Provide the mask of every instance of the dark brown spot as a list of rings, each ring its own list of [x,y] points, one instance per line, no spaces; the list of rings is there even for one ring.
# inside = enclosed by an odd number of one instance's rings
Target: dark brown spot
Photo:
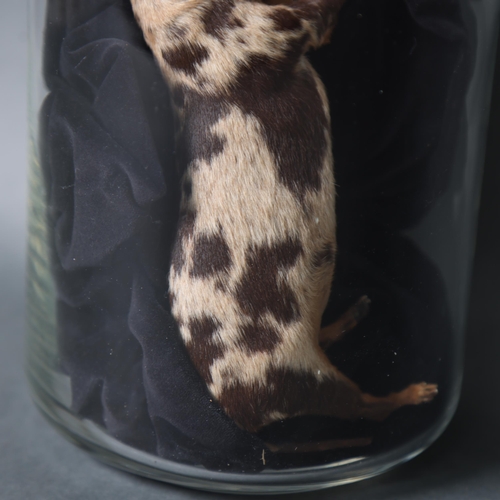
[[[247,384],[233,381],[225,387],[219,397],[218,401],[228,415],[242,428],[251,432],[256,432],[264,426],[273,422],[269,415],[275,412],[279,412],[287,418],[305,414],[332,415],[341,418],[354,418],[359,415],[362,407],[359,389],[349,380],[342,378],[338,381],[327,378],[320,381],[310,372],[298,372],[288,369],[270,368],[267,373],[266,380]]]
[[[181,216],[179,220],[178,229],[172,252],[171,263],[173,271],[177,274],[181,272],[185,264],[186,257],[184,248],[186,240],[191,238],[193,234],[196,217],[196,214],[189,212]]]
[[[178,146],[179,152],[182,156],[180,161],[184,165],[190,165],[196,160],[203,160],[210,164],[213,158],[221,154],[224,150],[226,140],[211,131],[212,127],[226,114],[227,108],[222,98],[215,97],[209,98],[188,90],[185,94],[184,108],[185,114],[184,131],[180,139]]]
[[[185,264],[185,258],[183,245],[181,240],[176,240],[173,247],[171,260],[172,270],[175,274],[180,274]]]
[[[229,293],[229,289],[226,282],[221,279],[220,278],[216,280],[215,285],[214,285],[216,289],[224,293]]]
[[[234,17],[233,22],[232,20],[232,25],[233,27],[244,28],[244,24],[242,20],[238,18]]]
[[[235,294],[242,311],[256,323],[266,312],[270,313],[279,321],[286,324],[296,320],[300,317],[299,305],[293,291],[286,282],[286,278],[280,278],[279,274],[291,268],[302,253],[302,248],[298,240],[290,238],[289,240],[269,246],[251,247],[247,250],[245,271],[240,282],[236,287]]]
[[[189,322],[189,328],[191,335],[191,342],[198,343],[203,343],[212,340],[214,334],[221,326],[219,321],[214,318],[210,316],[205,315],[198,318],[192,318]]]
[[[317,36],[320,41],[320,45],[328,41],[331,33],[337,24],[339,12],[346,0],[320,0],[313,2],[301,2],[300,8],[297,11],[297,15],[303,19],[309,20],[312,24],[317,32]]]
[[[240,327],[239,332],[238,342],[245,351],[250,354],[261,352],[272,352],[281,341],[282,339],[280,334],[276,329],[266,325],[252,323]]]
[[[276,162],[280,181],[302,201],[307,190],[319,190],[321,186],[321,172],[326,151],[329,127],[322,100],[311,72],[306,70],[297,72],[295,68],[307,45],[307,36],[291,40],[288,49],[280,59],[254,55],[241,67],[234,89],[229,98],[236,105],[246,113],[255,116],[261,124],[264,138]]]
[[[206,33],[215,37],[222,41],[225,37],[226,33],[230,30],[243,27],[242,21],[233,15],[234,4],[234,0],[226,0],[222,1],[215,1],[206,9],[205,14],[202,18]]]
[[[211,163],[213,157],[220,155],[224,150],[226,140],[218,135],[208,132],[204,135],[206,140],[199,140],[202,136],[201,134],[191,136],[189,152],[190,151],[193,159],[205,160],[207,163]]]
[[[172,38],[180,39],[184,38],[187,34],[187,29],[184,27],[177,24],[167,24],[167,29],[169,36],[174,37]]]
[[[316,252],[313,257],[313,266],[319,268],[328,265],[334,264],[335,260],[335,255],[334,250],[332,244],[324,246],[324,248]]]
[[[197,71],[197,67],[205,60],[209,57],[209,53],[204,47],[188,43],[184,43],[171,50],[165,50],[162,55],[166,63],[175,69],[183,72],[191,76],[195,75]]]
[[[187,325],[191,334],[191,339],[186,345],[188,352],[193,363],[200,374],[207,383],[211,383],[212,380],[210,372],[210,368],[214,361],[224,356],[225,348],[215,337],[216,332],[221,326],[219,322],[212,317],[206,315],[198,318],[192,318]]]
[[[300,29],[302,26],[301,20],[297,16],[295,12],[289,9],[283,8],[276,8],[272,13],[270,17],[273,21],[277,30],[286,31],[294,31]]]
[[[222,234],[222,233],[210,235],[202,234],[196,237],[194,244],[192,257],[193,261],[193,266],[189,275],[196,278],[205,278],[223,273],[227,273],[231,267],[232,263],[231,254],[230,250]]]

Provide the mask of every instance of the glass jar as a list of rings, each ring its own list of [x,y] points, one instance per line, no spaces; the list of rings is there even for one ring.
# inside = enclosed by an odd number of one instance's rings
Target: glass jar
[[[302,70],[270,66],[284,58],[280,45],[306,26],[314,30],[327,18],[277,2],[207,2],[202,35],[190,29],[202,22],[191,11],[182,26],[168,26],[165,40],[176,42],[177,53],[163,50],[153,27],[156,15],[147,20],[148,2],[135,1],[136,17],[129,0],[32,0],[30,6],[31,63],[30,108],[31,119],[27,371],[35,402],[47,419],[67,437],[109,464],[148,477],[197,488],[222,492],[277,493],[305,491],[351,482],[376,475],[417,455],[437,438],[449,422],[458,402],[462,370],[463,337],[500,6],[496,1],[349,0],[335,4],[337,22],[329,43],[307,54],[325,86],[330,105],[336,194],[315,205],[311,201],[324,187],[306,168],[294,177],[282,170],[324,159],[323,184],[333,186],[327,114],[314,103],[322,89],[299,49],[294,49]],[[209,98],[235,75],[222,71],[206,80],[211,57],[235,58],[235,39],[249,58],[233,67],[246,73],[223,102]],[[257,46],[252,30],[272,38],[273,57]],[[314,292],[310,275],[321,268],[322,292]],[[309,80],[299,93],[294,86],[301,76]],[[277,233],[287,235],[279,245],[268,240]],[[191,78],[180,93],[176,78]],[[279,170],[258,171],[265,162]],[[158,57],[156,62],[138,23]],[[238,240],[239,227],[251,228]],[[264,237],[256,228],[272,227]],[[330,247],[311,253],[327,240]]]

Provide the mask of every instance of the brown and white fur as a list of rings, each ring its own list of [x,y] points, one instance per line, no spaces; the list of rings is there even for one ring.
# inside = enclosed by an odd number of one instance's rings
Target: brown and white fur
[[[239,427],[254,432],[273,422],[300,415],[330,415],[347,420],[362,417],[381,420],[401,406],[431,401],[437,392],[437,385],[418,383],[382,398],[366,394],[332,365],[321,348],[338,338],[364,315],[369,301],[364,297],[334,324],[321,330],[320,324],[333,276],[336,247],[335,196],[328,101],[324,87],[305,55],[306,51],[327,42],[344,0],[305,0],[271,1],[233,0],[132,0],[133,11],[171,90],[178,119],[177,157],[183,173],[181,213],[169,277],[172,311],[192,361],[218,403]]]

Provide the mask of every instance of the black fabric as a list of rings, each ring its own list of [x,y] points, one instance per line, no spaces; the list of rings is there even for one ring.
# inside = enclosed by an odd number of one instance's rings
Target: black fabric
[[[216,470],[259,471],[264,441],[298,441],[368,435],[375,441],[363,454],[375,453],[402,443],[435,423],[448,403],[453,352],[451,326],[443,283],[438,269],[403,233],[417,224],[446,190],[450,169],[462,167],[455,155],[464,122],[464,103],[473,47],[473,27],[466,27],[464,8],[459,1],[413,0],[347,0],[331,44],[310,56],[326,85],[331,100],[336,178],[338,185],[338,258],[331,300],[323,321],[328,324],[361,295],[369,295],[373,306],[367,319],[329,353],[334,364],[372,394],[383,394],[420,380],[439,383],[441,395],[433,404],[399,410],[383,423],[344,422],[331,418],[300,418],[275,424],[256,437],[238,429],[211,399],[205,385],[191,365],[168,306],[167,275],[179,204],[179,182],[174,167],[174,131],[168,91],[138,28],[128,0],[48,0],[44,72],[49,92],[41,112],[41,160],[46,181],[49,224],[58,297],[58,322],[61,369],[71,377],[74,412],[99,424],[121,441],[162,457]],[[313,465],[360,452],[343,450],[315,454],[266,457],[270,467]]]

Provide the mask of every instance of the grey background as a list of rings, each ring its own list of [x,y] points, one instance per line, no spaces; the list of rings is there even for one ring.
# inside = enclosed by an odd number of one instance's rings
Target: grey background
[[[31,401],[23,375],[24,292],[27,138],[27,55],[26,0],[3,1],[0,8],[0,310],[0,499],[68,500],[133,498],[143,500],[166,499],[220,499],[220,494],[207,494],[153,482],[117,471],[96,462],[84,452],[65,441],[40,416]],[[465,377],[461,402],[454,420],[441,438],[418,458],[383,476],[356,484],[318,492],[289,497],[295,499],[320,499],[354,500],[359,498],[382,499],[500,499],[500,286],[500,233],[497,228],[500,215],[500,146],[500,63],[496,71],[480,217],[477,248],[468,317]]]

